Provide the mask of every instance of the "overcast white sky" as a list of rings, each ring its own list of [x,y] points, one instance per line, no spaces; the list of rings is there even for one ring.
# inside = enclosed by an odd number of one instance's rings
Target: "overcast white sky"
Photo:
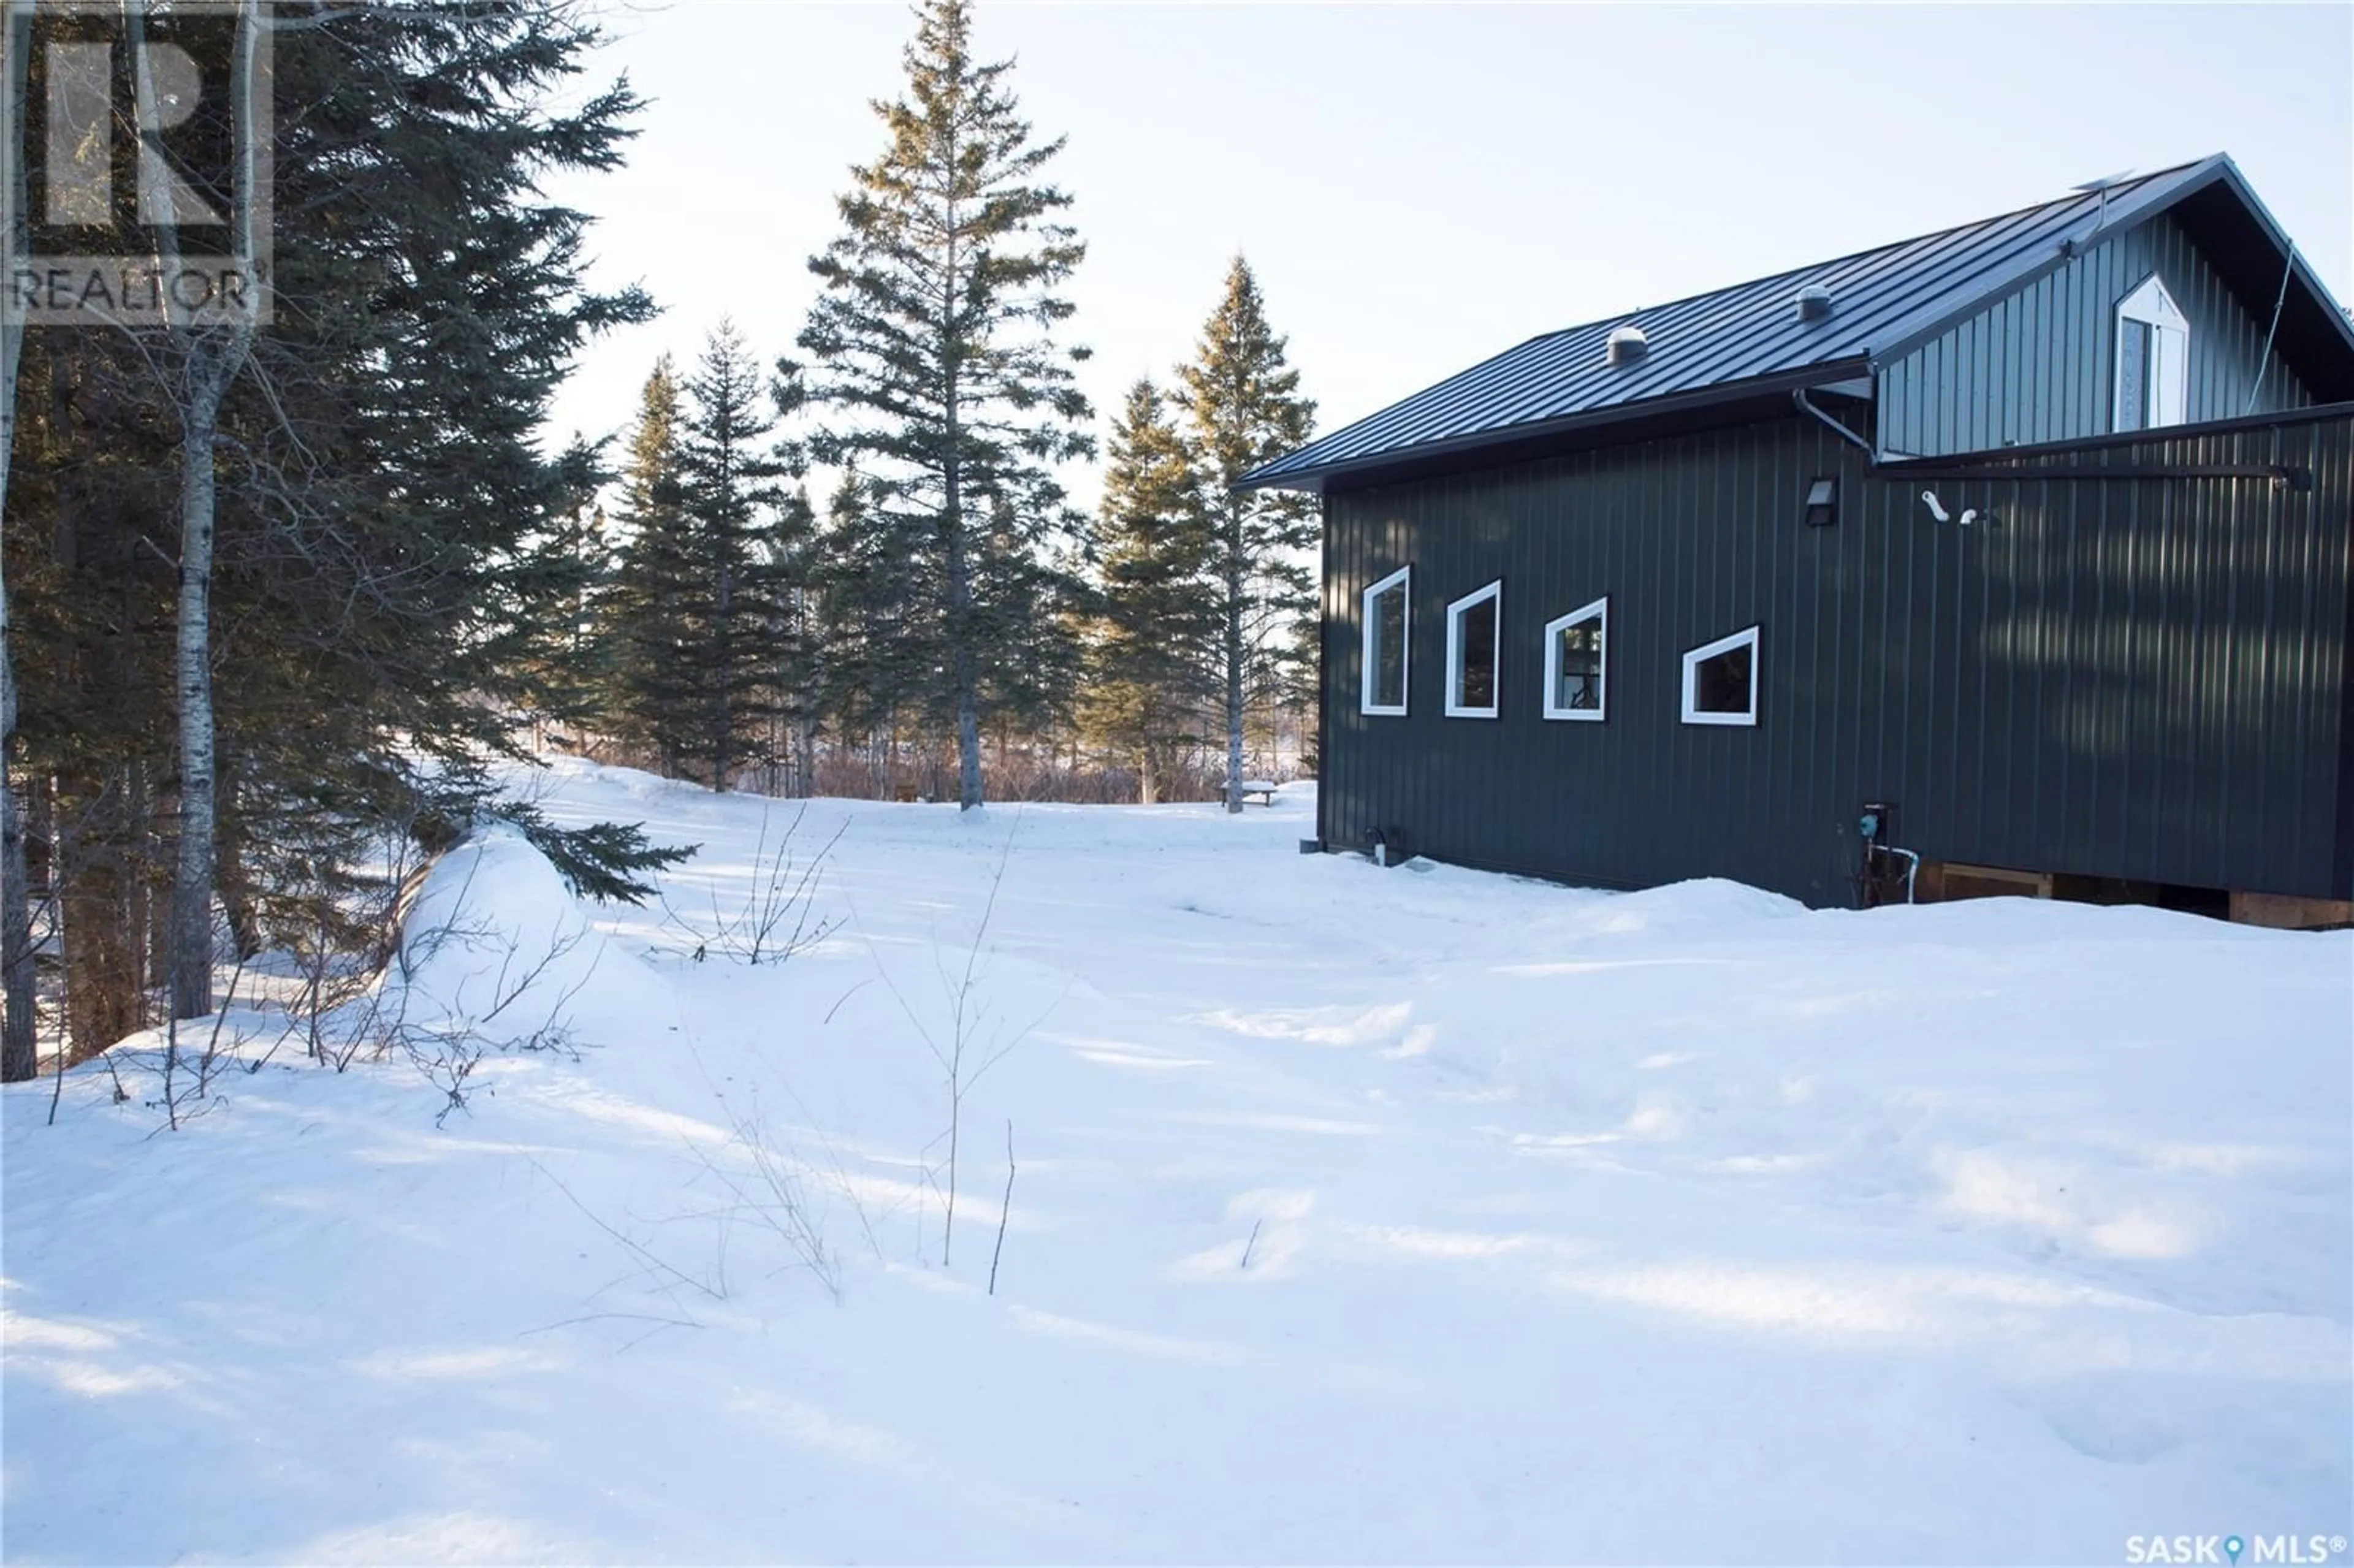
[[[1235,250],[1248,255],[1328,431],[1530,335],[2026,205],[2094,176],[2229,151],[2342,302],[2354,290],[2354,6],[2330,5],[1873,6],[1019,5],[981,3],[975,26],[985,55],[1019,58],[1013,83],[1039,133],[1069,137],[1053,171],[1091,251],[1076,282],[1074,337],[1097,350],[1087,384],[1100,414],[1139,374],[1163,376],[1190,348]],[[558,402],[557,431],[621,429],[652,360],[665,348],[688,360],[719,316],[731,313],[764,357],[789,351],[814,289],[804,261],[836,233],[833,198],[884,143],[868,100],[898,93],[906,7],[678,0],[614,11],[604,62],[652,101],[626,171],[558,186],[558,195],[602,217],[593,239],[599,281],[642,281],[666,309],[661,320],[599,343]]]

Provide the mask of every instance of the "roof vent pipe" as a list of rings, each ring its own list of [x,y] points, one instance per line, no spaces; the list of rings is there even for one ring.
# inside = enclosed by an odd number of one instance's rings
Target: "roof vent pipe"
[[[1797,317],[1800,322],[1812,323],[1826,320],[1833,313],[1834,306],[1832,296],[1828,289],[1819,285],[1808,285],[1797,293],[1796,303]]]
[[[1643,358],[1648,352],[1648,338],[1639,327],[1629,324],[1615,328],[1608,336],[1606,352],[1606,363],[1614,367],[1632,364]]]

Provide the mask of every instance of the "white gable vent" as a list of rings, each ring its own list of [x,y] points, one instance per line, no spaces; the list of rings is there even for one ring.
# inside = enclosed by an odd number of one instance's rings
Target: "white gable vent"
[[[1606,362],[1613,366],[1625,366],[1640,360],[1648,354],[1649,339],[1639,327],[1629,324],[1615,328],[1608,336],[1606,353]]]
[[[1809,285],[1800,290],[1796,299],[1796,312],[1798,321],[1811,323],[1826,320],[1834,313],[1833,297],[1828,289],[1819,285]]]

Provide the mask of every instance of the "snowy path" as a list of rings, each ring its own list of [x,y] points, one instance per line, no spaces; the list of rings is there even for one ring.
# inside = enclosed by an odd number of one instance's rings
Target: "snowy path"
[[[1204,810],[811,806],[798,843],[843,830],[818,900],[841,927],[782,969],[693,961],[659,912],[599,912],[613,946],[580,1000],[586,1055],[504,1058],[444,1130],[415,1075],[265,1071],[179,1136],[81,1082],[51,1132],[45,1093],[6,1095],[5,1552],[37,1560],[1191,1561],[2121,1561],[2132,1534],[2345,1535],[2353,1488],[2354,938],[2262,933],[2152,912],[2000,904],[1821,916],[1721,883],[1623,897],[1293,853],[1309,804],[1295,791],[1236,821]],[[550,814],[636,820],[705,851],[671,881],[678,908],[741,906],[763,807],[616,773],[565,769]],[[940,1204],[922,1178],[948,1107],[910,1012],[936,1037],[1001,858],[1005,874],[979,961],[977,1054],[1012,1045],[965,1103],[953,1265],[939,1266]],[[726,1192],[754,1179],[749,1127],[798,1158],[842,1271],[840,1303]],[[1019,1163],[997,1297],[985,1294],[1011,1118]]]

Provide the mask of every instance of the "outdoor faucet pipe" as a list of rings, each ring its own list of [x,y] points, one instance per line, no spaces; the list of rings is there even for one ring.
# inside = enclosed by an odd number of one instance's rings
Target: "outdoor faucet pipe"
[[[1914,885],[1920,863],[1920,856],[1914,852],[1891,846],[1874,846],[1881,847],[1882,853],[1904,858],[1907,863],[1906,885],[1906,901],[1908,906],[1914,903]]]

